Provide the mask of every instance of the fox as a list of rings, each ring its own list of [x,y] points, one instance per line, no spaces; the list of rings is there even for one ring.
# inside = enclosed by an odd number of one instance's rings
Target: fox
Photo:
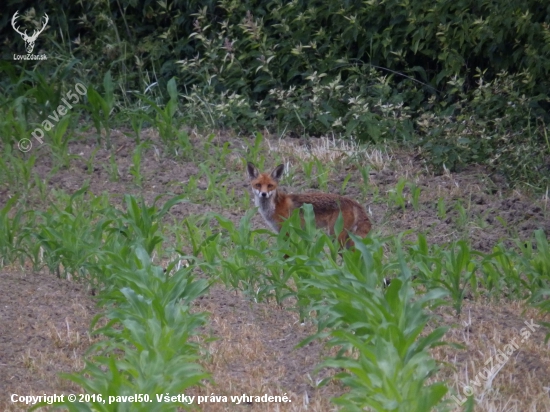
[[[254,198],[254,203],[267,224],[274,232],[278,233],[284,220],[291,216],[293,211],[305,204],[312,204],[314,213],[316,226],[324,230],[331,236],[335,235],[334,227],[341,211],[343,219],[343,231],[337,235],[341,247],[352,248],[355,244],[349,237],[350,232],[364,239],[371,230],[371,224],[365,209],[356,201],[344,196],[322,192],[299,194],[288,194],[279,189],[279,183],[284,171],[284,164],[280,164],[269,173],[260,173],[253,163],[247,162],[247,169]]]

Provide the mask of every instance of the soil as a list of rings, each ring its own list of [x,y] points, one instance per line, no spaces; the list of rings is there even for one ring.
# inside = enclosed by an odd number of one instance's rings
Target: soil
[[[328,180],[328,191],[338,193],[349,173],[353,176],[344,193],[362,202],[369,211],[375,232],[389,234],[412,230],[412,236],[419,232],[425,233],[429,242],[442,243],[457,239],[467,238],[475,249],[488,253],[499,241],[513,247],[512,236],[527,242],[538,228],[550,234],[550,218],[545,200],[517,190],[510,190],[502,178],[476,166],[457,173],[434,175],[411,153],[394,151],[371,167],[367,191],[362,190],[361,176],[354,163],[343,160],[337,163]],[[343,392],[343,387],[334,383],[318,390],[314,383],[327,376],[327,371],[314,369],[327,353],[319,341],[297,350],[296,345],[314,331],[313,325],[301,325],[296,314],[282,309],[273,304],[254,304],[242,295],[217,286],[196,302],[197,310],[209,311],[211,320],[205,334],[218,339],[207,344],[211,356],[203,364],[212,374],[216,384],[206,383],[205,393],[238,394],[256,391],[276,394],[291,393],[294,407],[309,405],[309,410],[334,410],[328,398]],[[79,388],[58,377],[59,372],[74,372],[82,368],[84,351],[91,345],[88,330],[92,317],[98,313],[92,294],[86,286],[45,272],[34,273],[29,268],[12,266],[0,269],[0,410],[27,410],[8,401],[11,394],[75,393]],[[54,170],[52,157],[47,147],[34,148],[31,153],[36,155],[34,172],[45,181],[50,195],[53,190],[73,193],[89,180],[89,191],[96,194],[109,193],[114,204],[122,204],[123,193],[142,195],[149,204],[159,195],[183,193],[190,177],[199,176],[198,191],[204,191],[208,184],[197,163],[182,161],[159,152],[163,146],[152,131],[146,131],[143,137],[151,140],[152,146],[142,154],[142,187],[137,186],[130,171],[135,144],[121,131],[114,131],[113,138],[118,175],[116,182],[110,164],[110,152],[103,148],[98,150],[93,161],[89,161],[96,146],[93,134],[83,135],[69,145],[70,153],[77,156],[68,168]],[[449,313],[440,313],[441,323],[451,326],[447,339],[467,346],[468,351],[461,351],[447,347],[434,354],[439,360],[459,366],[441,371],[446,380],[456,378],[469,362],[482,363],[484,344],[488,338],[504,343],[524,323],[524,308],[514,303],[508,308],[493,302],[466,302],[461,319]],[[516,355],[508,373],[501,373],[504,393],[502,408],[480,410],[550,410],[550,398],[543,392],[550,387],[550,358],[541,327]],[[235,198],[242,198],[249,189],[240,157],[244,156],[243,143],[251,139],[218,135],[212,142],[213,151],[227,143],[233,152],[229,155],[226,185],[235,191]],[[300,160],[293,145],[299,145],[299,141],[276,145],[274,140],[265,151],[266,165],[275,166],[274,158],[289,160],[298,167],[295,177],[285,188],[289,191],[319,190],[317,182],[306,178],[299,168]],[[174,206],[170,214],[175,220],[213,210],[238,223],[245,209],[225,210],[214,202],[202,202],[200,196]],[[422,189],[418,207],[415,211],[408,186],[403,190],[407,201],[404,208],[390,201],[400,178],[406,178]],[[513,390],[512,385],[521,385],[526,378],[530,380],[529,388],[540,388],[535,409],[520,409],[527,404],[520,390]],[[0,208],[18,188],[0,186]],[[32,193],[27,199],[29,206],[39,209],[45,207],[44,201]],[[190,132],[193,145],[204,146],[205,138]],[[265,227],[259,215],[252,222],[257,229]],[[226,410],[224,405],[210,406],[203,410]],[[457,202],[464,207],[466,218],[462,217]],[[261,405],[251,405],[251,410],[264,410]],[[543,320],[538,313],[531,314],[538,321]],[[519,409],[504,406],[509,405],[517,404]]]
[[[34,395],[70,393],[78,393],[78,387],[70,382],[59,378],[58,374],[62,372],[68,373],[78,371],[84,366],[83,355],[91,341],[88,330],[92,317],[98,312],[93,299],[85,286],[47,273],[36,273],[24,268],[2,268],[0,272],[0,345],[0,410],[28,410],[23,404],[11,404],[9,400],[12,394],[25,395]]]

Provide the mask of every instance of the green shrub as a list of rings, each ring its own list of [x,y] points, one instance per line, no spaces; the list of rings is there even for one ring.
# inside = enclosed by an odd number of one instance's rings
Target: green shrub
[[[501,170],[513,181],[525,180],[545,187],[549,181],[547,127],[550,122],[550,7],[537,0],[427,1],[380,0],[332,2],[295,0],[291,1],[176,0],[169,3],[144,0],[127,0],[72,4],[67,0],[42,2],[36,11],[33,3],[9,0],[0,18],[0,33],[6,38],[0,56],[7,61],[24,46],[9,24],[11,14],[23,7],[22,20],[28,26],[45,12],[57,17],[40,37],[36,46],[50,56],[39,63],[27,61],[1,64],[0,69],[7,74],[0,82],[7,92],[8,113],[15,117],[49,112],[56,105],[69,78],[82,79],[95,91],[109,70],[117,96],[111,102],[118,107],[144,101],[157,111],[156,121],[164,139],[173,134],[172,117],[175,113],[174,86],[168,82],[175,76],[179,92],[186,98],[181,109],[187,122],[209,127],[234,129],[246,133],[267,127],[282,133],[317,135],[335,132],[375,142],[408,140],[418,132],[421,146],[434,166],[455,169],[470,163],[483,163]],[[109,131],[112,120],[92,101],[92,119]],[[17,119],[20,125],[29,119]]]

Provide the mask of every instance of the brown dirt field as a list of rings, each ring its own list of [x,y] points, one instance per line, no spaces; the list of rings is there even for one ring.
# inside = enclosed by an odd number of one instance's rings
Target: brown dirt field
[[[429,172],[413,153],[394,151],[377,155],[369,151],[360,162],[371,165],[368,194],[361,190],[360,173],[349,159],[349,151],[341,150],[328,179],[329,191],[337,193],[349,172],[353,176],[344,193],[366,205],[376,233],[391,234],[409,230],[426,232],[429,242],[441,243],[468,237],[475,249],[488,252],[499,240],[511,245],[511,236],[529,240],[534,229],[541,228],[550,234],[550,219],[545,198],[536,198],[520,190],[510,191],[500,177],[478,167],[437,176]],[[319,341],[297,350],[293,347],[315,330],[312,324],[301,325],[296,313],[284,310],[271,303],[255,304],[241,294],[216,286],[196,303],[196,309],[210,313],[209,325],[201,339],[217,338],[204,346],[209,349],[203,363],[215,381],[195,390],[197,394],[233,395],[266,393],[291,396],[292,403],[285,405],[252,405],[210,404],[200,408],[207,411],[237,410],[334,411],[330,398],[343,392],[343,387],[336,382],[319,389],[314,383],[329,372],[314,373],[315,366],[328,354]],[[45,272],[37,273],[14,266],[0,269],[0,410],[20,410],[20,405],[9,403],[9,394],[32,395],[75,392],[79,389],[58,377],[59,372],[78,371],[83,365],[83,355],[90,342],[87,333],[91,318],[97,313],[93,298],[85,286]],[[162,145],[152,131],[145,133],[154,143],[142,156],[143,187],[136,187],[129,172],[135,144],[120,132],[112,133],[120,179],[112,182],[109,170],[109,152],[103,148],[98,151],[90,175],[86,163],[94,148],[92,137],[85,136],[69,145],[71,153],[78,156],[68,169],[62,169],[50,176],[52,161],[47,148],[37,148],[34,172],[46,181],[51,200],[53,189],[73,193],[88,179],[92,193],[110,193],[113,203],[119,204],[124,193],[142,194],[149,203],[158,195],[166,193],[180,194],[190,177],[200,175],[199,165],[159,155]],[[437,378],[444,379],[456,390],[461,390],[483,367],[485,360],[517,336],[525,320],[549,321],[533,310],[505,300],[499,302],[465,302],[460,319],[449,310],[439,310],[432,326],[452,325],[445,339],[465,346],[465,351],[446,346],[433,351],[434,357],[443,363]],[[517,349],[488,388],[475,388],[476,397],[482,397],[476,411],[550,411],[550,346],[544,343],[545,331],[540,327]],[[288,140],[271,140],[265,144],[266,164],[273,168],[278,160],[290,161],[297,168],[292,184],[284,186],[290,191],[317,190],[319,185],[308,180],[300,168],[300,160],[311,154],[318,143]],[[249,188],[239,158],[246,155],[241,139],[219,135],[212,141],[216,148],[228,142],[232,152],[228,165],[226,185],[235,190],[235,198],[242,198]],[[214,202],[201,201],[200,194],[206,187],[206,179],[201,175],[198,182],[199,195],[189,202],[176,205],[171,213],[175,219],[215,211],[238,223],[245,209],[225,210]],[[422,190],[418,212],[408,202],[404,211],[388,200],[401,176],[415,182]],[[0,187],[0,208],[17,188]],[[467,222],[461,222],[455,204],[459,200],[467,211]],[[438,217],[437,201],[441,197],[445,202],[446,217]],[[32,194],[26,200],[33,207],[42,208],[45,204]],[[205,139],[191,132],[193,144],[199,147]],[[260,216],[253,219],[255,227],[265,227]],[[331,151],[318,151],[318,158]]]
[[[83,356],[91,341],[88,330],[92,318],[97,312],[94,301],[85,286],[59,278],[48,273],[35,273],[24,268],[5,267],[0,270],[0,368],[0,410],[28,410],[19,404],[11,404],[10,399],[11,394],[28,395],[58,394],[76,392],[79,388],[70,382],[59,378],[58,373],[76,371],[84,367]]]

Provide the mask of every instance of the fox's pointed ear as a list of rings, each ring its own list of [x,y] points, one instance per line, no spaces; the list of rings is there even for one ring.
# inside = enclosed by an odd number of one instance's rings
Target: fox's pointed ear
[[[248,174],[250,179],[254,179],[258,177],[259,173],[256,167],[250,162],[247,163],[247,168]]]
[[[284,170],[284,164],[279,164],[271,173],[271,177],[277,181],[279,181],[283,174]]]

